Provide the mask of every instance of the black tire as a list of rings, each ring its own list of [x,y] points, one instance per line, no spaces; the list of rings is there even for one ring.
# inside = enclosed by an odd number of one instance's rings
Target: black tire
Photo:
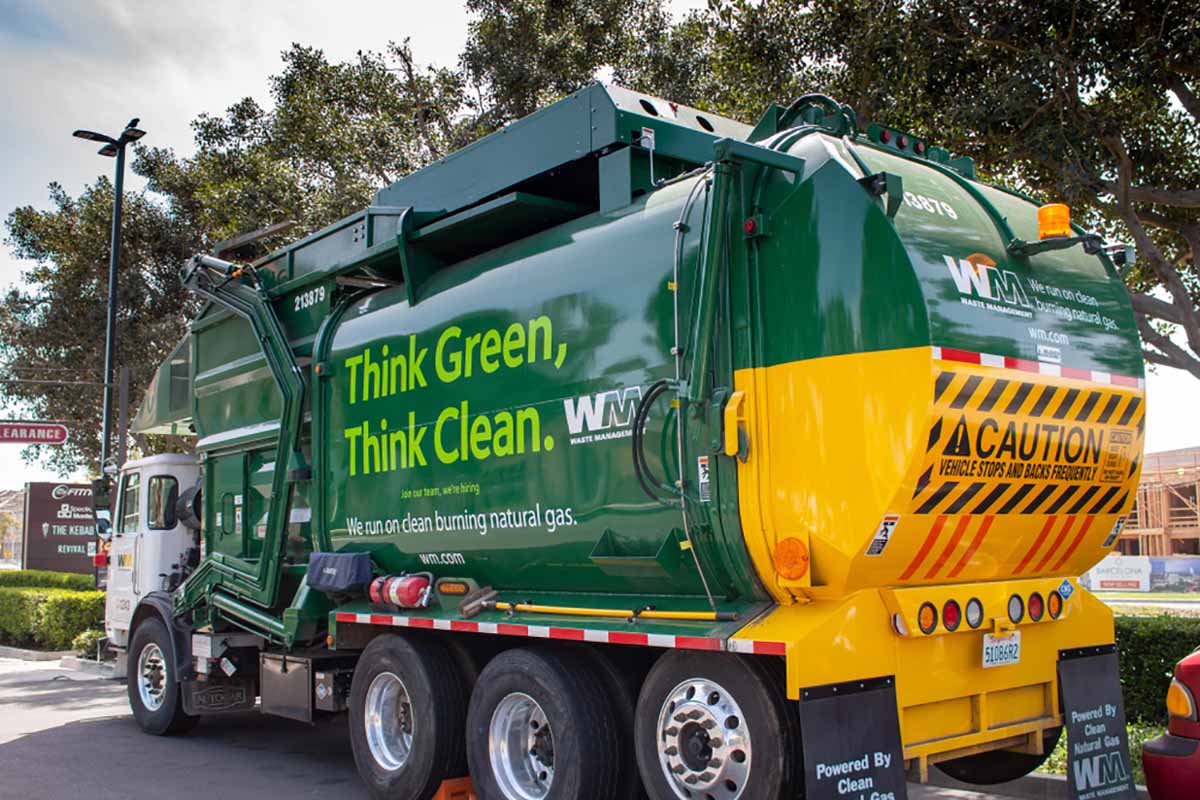
[[[993,785],[1016,780],[1034,771],[1045,762],[1057,744],[1062,734],[1062,727],[1046,733],[1043,739],[1043,752],[1040,756],[1009,751],[993,751],[937,763],[934,766],[947,775],[961,782],[976,785]]]
[[[371,796],[379,800],[429,800],[445,780],[463,777],[466,771],[463,741],[466,697],[457,665],[443,644],[435,639],[403,634],[384,634],[373,639],[362,653],[352,679],[349,710],[350,739],[357,769]],[[392,766],[377,759],[368,740],[366,705],[373,683],[387,673],[397,679],[408,697],[407,708],[414,723],[410,750]],[[376,692],[387,685],[391,679],[383,677]],[[387,740],[394,748],[395,740]]]
[[[582,651],[592,661],[603,679],[612,707],[620,744],[622,763],[628,766],[622,772],[618,787],[618,797],[630,800],[648,800],[637,768],[633,735],[637,697],[646,671],[644,667],[640,671],[631,659],[621,657],[626,654],[613,652],[609,649],[589,649]]]
[[[636,710],[635,739],[638,766],[649,797],[655,800],[677,800],[680,796],[671,785],[676,781],[694,797],[739,797],[745,800],[792,800],[803,795],[803,766],[797,714],[786,698],[781,669],[762,660],[727,654],[698,657],[696,653],[674,650],[661,656],[644,681]],[[672,769],[685,768],[669,781],[665,759]],[[659,725],[660,712],[667,708],[667,716],[662,731]],[[676,715],[695,715],[680,722]],[[748,737],[749,751],[740,746]],[[685,778],[696,778],[694,783],[684,783]]]
[[[627,800],[628,795],[621,795],[622,773],[632,771],[632,765],[622,759],[617,722],[604,677],[580,652],[547,648],[515,648],[502,653],[491,660],[481,674],[471,698],[467,718],[467,754],[474,790],[480,800],[508,800],[491,762],[494,744],[489,733],[495,712],[510,698],[523,694],[537,703],[547,724],[530,730],[550,730],[550,740],[538,739],[539,745],[552,745],[554,771],[544,800]]]
[[[183,712],[181,687],[178,681],[179,669],[175,661],[171,637],[164,623],[157,615],[146,619],[137,626],[131,639],[127,660],[127,693],[134,718],[145,732],[155,735],[171,735],[183,733],[194,728],[200,718]],[[157,655],[161,663],[160,678],[150,683],[161,687],[161,702],[153,708],[143,700],[139,672],[142,655],[145,651],[149,659],[156,654],[152,648],[157,648]]]

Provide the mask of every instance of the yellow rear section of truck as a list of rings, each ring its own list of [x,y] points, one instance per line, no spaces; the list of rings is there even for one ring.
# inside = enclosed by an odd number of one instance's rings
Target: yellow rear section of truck
[[[931,763],[1001,748],[1040,754],[1044,733],[1060,726],[1056,664],[1060,650],[1113,642],[1112,613],[1072,579],[1110,551],[1135,495],[1144,426],[1143,384],[1136,378],[1064,370],[981,354],[930,347],[839,356],[742,371],[737,376],[750,455],[738,470],[747,544],[761,576],[780,605],[742,629],[735,638],[787,642],[787,694],[798,699],[801,688],[894,674],[905,755],[922,779]],[[1003,639],[1020,634],[1019,661],[985,668],[983,638]],[[791,560],[798,548],[810,554],[811,569],[798,576]],[[943,617],[948,600],[961,612],[951,631]],[[983,606],[979,619],[965,619],[970,602]],[[1032,620],[1031,597],[1040,597],[1041,618]],[[1015,622],[1008,610],[1019,596],[1022,614]]]

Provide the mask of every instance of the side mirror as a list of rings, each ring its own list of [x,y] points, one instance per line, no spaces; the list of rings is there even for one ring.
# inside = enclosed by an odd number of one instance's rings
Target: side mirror
[[[112,535],[112,529],[111,524],[105,515],[103,518],[98,511],[96,521],[96,531],[99,538],[105,541],[111,540]]]

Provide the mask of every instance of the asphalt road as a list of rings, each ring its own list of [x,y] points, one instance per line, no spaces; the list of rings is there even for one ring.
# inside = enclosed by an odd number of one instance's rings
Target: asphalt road
[[[195,730],[183,737],[153,737],[143,734],[130,717],[123,683],[59,669],[56,662],[27,662],[0,658],[0,800],[59,800],[70,797],[91,800],[262,800],[266,798],[359,800],[367,797],[356,775],[344,720],[311,726],[253,712],[207,717]],[[909,800],[999,800],[998,796],[909,784]]]

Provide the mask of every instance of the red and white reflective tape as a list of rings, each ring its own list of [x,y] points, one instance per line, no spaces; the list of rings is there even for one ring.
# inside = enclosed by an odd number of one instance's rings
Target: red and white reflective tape
[[[785,642],[750,640],[725,640],[713,637],[696,637],[550,626],[480,622],[382,614],[366,614],[339,612],[335,616],[336,622],[370,625],[401,627],[535,638],[708,651],[723,651],[762,655],[787,655]]]
[[[1096,383],[1144,389],[1144,379],[1096,370],[1081,369],[1049,363],[943,347],[932,346],[933,360],[942,360],[1016,370],[1030,373],[1077,379]]]

